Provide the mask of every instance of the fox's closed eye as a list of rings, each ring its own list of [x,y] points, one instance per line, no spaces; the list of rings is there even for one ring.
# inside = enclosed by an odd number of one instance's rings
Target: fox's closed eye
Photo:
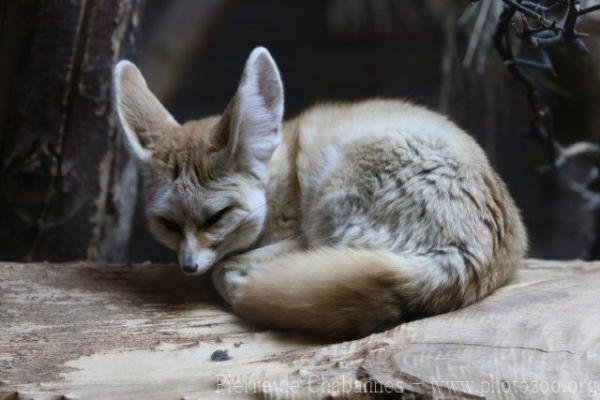
[[[181,228],[179,224],[172,220],[162,217],[158,218],[161,224],[168,230],[172,232],[176,232],[179,233],[181,232]]]
[[[232,208],[233,207],[229,206],[222,209],[216,213],[212,215],[204,222],[203,227],[207,228],[215,224],[221,220]]]

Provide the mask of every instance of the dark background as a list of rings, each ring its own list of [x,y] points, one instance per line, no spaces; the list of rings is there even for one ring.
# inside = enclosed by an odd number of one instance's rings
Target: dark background
[[[65,143],[90,143],[108,131],[106,139],[92,149],[114,148],[107,201],[99,208],[96,198],[105,192],[97,188],[84,202],[102,221],[85,230],[65,228],[93,218],[60,210],[54,224],[41,224],[26,215],[44,215],[44,203],[39,206],[37,189],[47,183],[36,175],[48,169],[43,163],[23,162],[14,164],[24,152],[46,155],[46,147],[38,145],[42,129],[32,129],[27,122],[31,109],[39,110],[60,101],[47,96],[38,100],[39,88],[50,85],[55,75],[52,57],[62,58],[61,36],[65,28],[46,14],[64,18],[71,7],[63,2],[29,0],[0,6],[1,21],[0,66],[0,105],[2,174],[0,184],[0,253],[3,260],[52,260],[95,259],[113,261],[174,261],[175,257],[153,240],[146,227],[140,193],[142,185],[124,172],[129,165],[110,115],[109,72],[115,60],[126,56],[138,64],[152,88],[179,122],[222,112],[235,90],[245,61],[251,50],[260,45],[268,48],[279,65],[285,86],[286,118],[291,118],[316,101],[360,99],[370,97],[402,97],[448,115],[478,140],[509,187],[523,213],[531,241],[529,256],[545,258],[598,258],[599,252],[596,205],[564,182],[559,174],[540,171],[548,157],[544,149],[527,134],[530,115],[523,88],[509,75],[489,42],[490,28],[485,28],[471,64],[464,63],[477,13],[470,18],[464,17],[469,1],[339,0],[305,0],[296,2],[277,0],[136,0],[96,2],[89,6],[88,39],[82,44],[85,56],[71,56],[81,64],[81,81],[95,74],[96,101],[104,107],[96,112],[106,117],[107,126],[98,131],[75,122],[88,118],[94,111],[70,113],[73,123],[67,128]],[[560,105],[555,120],[560,141],[567,144],[581,139],[596,141],[600,116],[598,48],[590,39],[592,52],[586,57],[556,54],[560,82],[572,95]],[[89,52],[109,43],[119,32],[112,22],[122,17],[128,26],[122,48],[101,60],[88,57]],[[69,179],[51,180],[61,195],[103,185],[77,178],[65,189]],[[75,100],[92,101],[81,82],[71,87]],[[135,193],[126,194],[127,185],[139,188],[132,220],[128,215],[127,202],[133,203]],[[74,163],[85,167],[92,150],[84,149]],[[595,36],[600,30],[597,21],[591,19],[586,29]],[[20,245],[33,235],[32,251]],[[46,71],[44,80],[30,78],[39,70]],[[35,60],[45,50],[51,59]],[[82,21],[73,9],[73,21]],[[67,38],[64,43],[80,43]]]

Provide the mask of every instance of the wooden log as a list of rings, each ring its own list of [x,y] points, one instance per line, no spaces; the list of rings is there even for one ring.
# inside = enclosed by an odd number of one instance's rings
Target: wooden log
[[[23,260],[120,259],[127,243],[135,198],[136,178],[135,165],[127,159],[116,134],[111,104],[111,71],[114,64],[134,43],[143,0],[109,1],[90,0],[70,2],[53,0],[41,1],[7,2],[1,7],[0,58],[8,62],[0,78],[0,159],[1,176],[0,183],[0,260]]]
[[[597,300],[600,262],[564,262],[527,260],[511,283],[479,303],[462,310],[401,325],[395,329],[355,341],[333,344],[294,333],[269,331],[246,323],[228,312],[205,277],[191,278],[178,273],[175,266],[144,265],[124,266],[90,264],[0,264],[0,399],[167,399],[252,398],[259,394],[269,398],[322,398],[340,396],[347,398],[372,398],[375,392],[398,398],[398,392],[418,398],[437,398],[588,399],[596,398],[600,392],[600,306]]]

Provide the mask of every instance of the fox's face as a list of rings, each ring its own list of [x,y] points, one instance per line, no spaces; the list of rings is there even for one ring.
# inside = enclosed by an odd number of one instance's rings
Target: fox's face
[[[248,248],[261,234],[266,214],[266,188],[269,177],[269,161],[279,140],[283,110],[283,89],[276,65],[265,48],[257,48],[250,54],[238,90],[222,115],[189,122],[179,125],[149,90],[139,70],[131,62],[121,61],[115,68],[114,79],[117,115],[130,150],[142,164],[147,215],[150,228],[157,239],[169,248],[177,252],[180,266],[188,274],[199,274],[208,270],[215,262],[229,254]]]

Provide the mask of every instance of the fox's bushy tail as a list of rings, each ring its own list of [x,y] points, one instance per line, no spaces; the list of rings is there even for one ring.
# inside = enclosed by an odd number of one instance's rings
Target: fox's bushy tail
[[[397,254],[384,250],[364,250],[325,248],[308,252],[291,254],[281,258],[251,276],[235,306],[239,313],[254,320],[281,327],[315,332],[337,338],[348,338],[362,336],[391,327],[401,322],[452,310],[473,302],[483,295],[476,269],[466,265],[463,258],[449,253]]]

